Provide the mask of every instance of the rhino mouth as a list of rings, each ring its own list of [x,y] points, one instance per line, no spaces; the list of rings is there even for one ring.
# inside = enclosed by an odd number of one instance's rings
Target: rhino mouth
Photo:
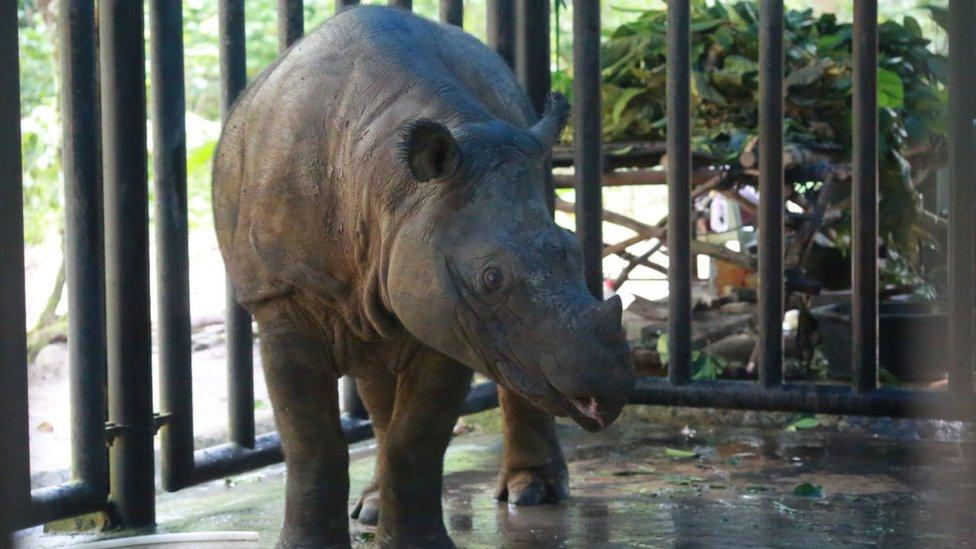
[[[471,289],[449,260],[448,269],[457,292],[458,304],[455,310],[457,336],[476,358],[481,371],[498,384],[524,397],[553,415],[561,417],[569,417],[584,429],[591,432],[603,430],[615,420],[620,410],[606,410],[593,398],[578,398],[569,396],[556,389],[539,366],[533,366],[520,359],[502,329],[496,311],[476,298],[475,292]]]

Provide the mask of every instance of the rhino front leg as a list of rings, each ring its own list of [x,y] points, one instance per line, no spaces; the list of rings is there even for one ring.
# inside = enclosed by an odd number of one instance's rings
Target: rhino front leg
[[[569,495],[568,472],[555,430],[555,423],[552,415],[537,407],[512,391],[499,387],[499,398],[503,416],[504,444],[503,461],[496,498],[517,505],[535,505],[558,502],[566,499]]]
[[[357,389],[368,411],[375,437],[378,445],[382,446],[385,434],[393,413],[397,382],[397,375],[390,373],[377,374],[367,379],[357,379]],[[363,491],[350,516],[365,525],[374,526],[378,523],[379,509],[379,473],[375,470],[372,482]]]
[[[338,402],[337,377],[329,359],[325,342],[270,306],[255,312],[261,332],[261,351],[265,375],[282,444],[287,468],[284,525],[277,545],[282,548],[350,547],[347,512],[348,494],[348,450],[341,431]]]
[[[462,404],[468,392],[472,375],[468,368],[434,351],[426,350],[420,353],[399,377],[394,412],[379,453],[380,509],[378,539],[383,547],[454,547],[444,527],[442,515],[442,482],[443,458]]]

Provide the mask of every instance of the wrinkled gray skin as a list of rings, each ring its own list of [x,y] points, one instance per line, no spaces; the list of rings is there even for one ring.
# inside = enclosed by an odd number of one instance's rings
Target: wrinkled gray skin
[[[619,298],[600,304],[583,287],[580,249],[573,235],[553,224],[544,200],[544,166],[549,151],[565,124],[568,108],[562,96],[552,96],[546,113],[538,123],[509,69],[499,57],[468,34],[397,9],[365,6],[340,13],[298,43],[245,91],[228,119],[216,156],[213,185],[216,224],[221,250],[240,301],[259,323],[263,363],[288,466],[285,521],[280,547],[348,546],[348,454],[340,429],[336,383],[341,374],[354,375],[375,426],[379,449],[376,475],[352,514],[363,522],[378,523],[378,541],[385,546],[452,546],[440,516],[442,458],[474,369],[498,381],[505,422],[505,450],[497,497],[516,504],[555,502],[568,496],[567,470],[554,432],[553,415],[569,415],[588,431],[604,428],[617,417],[633,386],[634,370],[621,328]]]

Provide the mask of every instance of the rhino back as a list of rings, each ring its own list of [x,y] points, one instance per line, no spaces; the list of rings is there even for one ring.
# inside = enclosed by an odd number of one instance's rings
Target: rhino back
[[[242,303],[261,301],[299,288],[317,296],[324,302],[353,314],[368,297],[370,270],[381,252],[382,232],[395,230],[394,201],[409,184],[397,151],[398,129],[407,121],[424,116],[452,126],[495,118],[523,127],[535,121],[533,112],[510,70],[496,54],[460,29],[435,23],[395,8],[359,7],[333,17],[296,44],[245,91],[229,117],[215,159],[213,189],[216,227],[221,250]]]

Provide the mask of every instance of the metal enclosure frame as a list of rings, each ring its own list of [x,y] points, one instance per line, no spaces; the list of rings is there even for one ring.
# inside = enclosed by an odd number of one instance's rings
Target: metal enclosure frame
[[[180,0],[99,0],[100,52],[96,49],[94,0],[62,1],[61,20],[66,228],[68,274],[70,389],[73,406],[72,481],[31,491],[29,474],[18,77],[15,69],[0,81],[0,235],[0,388],[0,444],[5,448],[5,474],[0,477],[0,547],[9,542],[9,530],[94,511],[108,511],[117,523],[130,528],[155,522],[153,437],[160,432],[162,488],[170,491],[278,462],[283,458],[277,433],[254,434],[251,320],[228,289],[229,442],[195,452],[193,442],[187,229],[185,102],[183,84],[182,6]],[[632,403],[972,420],[976,289],[974,277],[976,138],[976,37],[970,31],[976,22],[976,0],[950,0],[950,306],[950,390],[944,392],[878,388],[877,315],[877,0],[855,0],[854,45],[854,357],[856,376],[852,386],[783,384],[782,321],[783,305],[783,0],[760,1],[760,125],[761,145],[759,238],[761,352],[758,382],[691,380],[691,133],[690,0],[671,0],[668,16],[668,155],[670,290],[669,352],[672,359],[668,378],[641,378]],[[575,78],[574,127],[578,234],[583,244],[586,282],[595,295],[601,292],[600,2],[577,2],[573,13]],[[488,0],[488,42],[512,67],[538,110],[550,87],[549,0]],[[222,115],[245,87],[244,0],[219,0]],[[146,108],[153,117],[156,264],[159,283],[158,337],[161,366],[161,407],[152,411]],[[17,1],[0,0],[0,66],[17,68]],[[301,37],[304,25],[302,0],[278,0],[280,51]],[[493,383],[474,386],[463,409],[468,414],[499,405]],[[350,443],[372,437],[371,425],[359,406],[341,424]],[[143,8],[148,7],[151,40],[148,54],[152,104],[146,105]],[[462,0],[440,0],[440,17],[457,26],[463,20]],[[337,10],[356,4],[356,0],[336,0]],[[411,0],[394,0],[390,3],[410,10]]]

